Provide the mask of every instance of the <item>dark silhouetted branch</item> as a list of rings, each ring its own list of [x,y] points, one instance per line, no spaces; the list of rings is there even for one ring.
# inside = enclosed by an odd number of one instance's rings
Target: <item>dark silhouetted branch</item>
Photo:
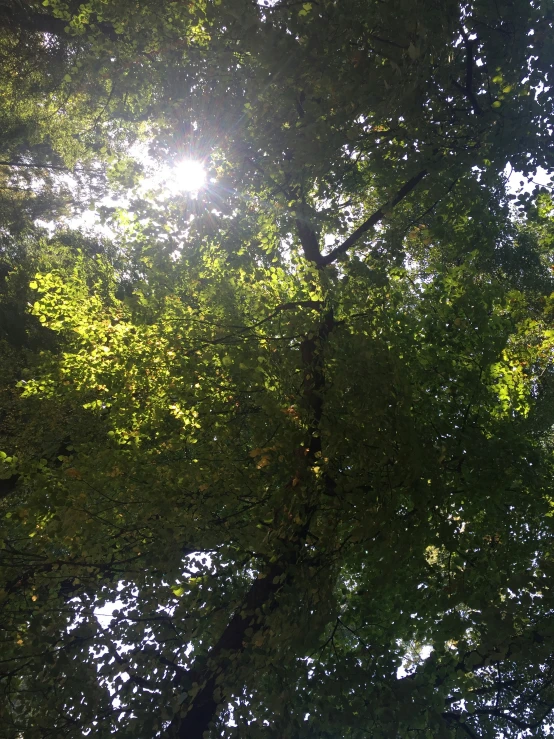
[[[340,256],[344,254],[366,233],[384,219],[388,212],[392,209],[414,190],[417,185],[427,176],[428,172],[425,168],[405,183],[405,184],[398,192],[395,197],[376,211],[344,241],[327,255],[319,255],[319,259],[313,259],[318,265],[323,266],[330,264],[337,260]]]

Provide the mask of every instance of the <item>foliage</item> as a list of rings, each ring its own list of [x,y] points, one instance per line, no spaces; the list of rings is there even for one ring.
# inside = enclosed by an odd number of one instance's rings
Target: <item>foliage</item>
[[[37,212],[17,203],[18,219],[6,223],[1,278],[0,598],[2,603],[1,724],[5,739],[44,737],[362,737],[547,737],[554,704],[552,594],[553,244],[552,200],[546,187],[509,196],[506,165],[530,177],[538,166],[552,170],[551,127],[552,6],[548,3],[329,2],[259,4],[248,1],[177,3],[51,0],[23,5],[9,1],[0,10],[3,63],[31,71],[4,84],[7,182],[21,169],[38,170],[46,210],[60,218],[66,201],[55,199],[59,167],[127,192],[128,207],[103,207],[114,243],[59,229],[49,236],[36,226]],[[135,187],[141,165],[131,159],[137,137],[148,138],[150,155],[161,162],[188,156],[204,160],[213,180],[197,196],[166,196]],[[26,175],[31,201],[40,186]]]

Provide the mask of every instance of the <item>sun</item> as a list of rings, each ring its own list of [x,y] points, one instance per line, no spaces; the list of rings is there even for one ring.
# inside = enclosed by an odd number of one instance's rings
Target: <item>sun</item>
[[[188,158],[174,160],[173,164],[157,162],[144,153],[139,152],[138,160],[144,163],[146,176],[142,183],[141,188],[144,193],[151,191],[157,192],[159,197],[165,198],[187,193],[193,198],[209,183],[203,160]]]
[[[200,161],[187,159],[175,164],[168,173],[167,180],[167,187],[174,192],[197,192],[205,186],[207,177],[204,166]]]

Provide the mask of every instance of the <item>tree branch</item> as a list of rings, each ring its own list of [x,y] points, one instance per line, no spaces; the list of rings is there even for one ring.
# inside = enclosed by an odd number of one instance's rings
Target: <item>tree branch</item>
[[[421,221],[425,216],[429,215],[444,198],[447,195],[451,192],[458,182],[459,178],[454,179],[447,189],[440,197],[435,200],[433,204],[424,211],[417,216],[407,225],[406,230],[410,228],[419,221]]]
[[[454,721],[464,733],[472,739],[479,739],[478,735],[471,729],[463,719],[462,714],[455,712],[446,712],[441,714],[443,719],[451,725]]]
[[[380,222],[386,216],[388,212],[404,199],[427,175],[428,171],[425,168],[405,183],[403,187],[399,190],[395,197],[376,211],[344,241],[327,255],[321,255],[318,250],[318,260],[313,259],[319,266],[325,266],[334,262],[352,246],[368,231]]]
[[[308,223],[297,217],[296,222],[297,232],[303,249],[304,255],[307,260],[319,265],[321,264],[323,258],[320,252],[317,236],[315,232]]]
[[[68,25],[67,21],[55,17],[46,13],[34,12],[29,10],[25,11],[23,3],[14,3],[9,6],[4,5],[0,6],[0,28],[10,29],[16,31],[22,31],[42,33],[46,33],[71,40],[75,40],[79,38],[67,33],[65,29]],[[98,22],[93,25],[112,41],[117,41],[120,37],[115,31],[111,24],[104,22]]]
[[[186,356],[191,356],[203,348],[220,344],[224,344],[231,339],[235,339],[239,336],[258,327],[271,320],[282,311],[292,310],[298,307],[305,308],[310,308],[314,310],[320,309],[322,304],[321,301],[307,300],[302,301],[296,301],[285,303],[279,306],[271,313],[263,319],[249,326],[237,327],[237,331],[218,338],[210,340],[206,340],[200,345],[188,350],[183,354]]]
[[[68,167],[62,165],[58,165],[43,163],[39,164],[35,163],[27,163],[12,161],[0,160],[0,166],[3,166],[19,168],[44,169],[48,169],[59,170],[63,171],[68,172],[70,171]]]
[[[478,102],[473,89],[474,58],[473,53],[473,49],[476,42],[475,40],[470,40],[465,32],[462,29],[462,34],[466,51],[466,76],[465,87],[463,86],[453,78],[451,79],[456,86],[466,97],[470,103],[475,114],[480,116],[483,115],[483,111]]]
[[[291,499],[283,501],[275,510],[273,528],[276,535],[275,562],[252,583],[249,591],[230,619],[219,639],[209,652],[205,660],[197,660],[198,666],[182,672],[176,678],[183,693],[195,691],[192,698],[183,704],[184,713],[175,717],[168,728],[165,736],[172,739],[202,739],[212,722],[217,719],[220,707],[225,699],[224,688],[227,669],[235,664],[255,635],[263,631],[267,616],[278,607],[277,595],[285,583],[291,579],[293,570],[302,557],[312,518],[318,505],[313,490],[302,497],[295,486],[299,479],[310,480],[309,472],[318,462],[322,450],[320,428],[323,412],[324,370],[323,347],[335,324],[331,310],[323,314],[318,333],[306,335],[301,346],[301,355],[304,372],[302,400],[310,419],[309,423],[310,443],[300,456],[296,479],[289,484]],[[335,482],[328,474],[323,474],[324,493],[334,494]],[[284,304],[292,307],[297,304]]]

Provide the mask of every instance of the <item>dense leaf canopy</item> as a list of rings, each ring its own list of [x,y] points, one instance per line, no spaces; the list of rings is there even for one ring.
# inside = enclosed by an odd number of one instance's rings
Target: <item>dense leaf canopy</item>
[[[554,722],[553,458],[554,386],[554,206],[549,189],[532,178],[554,171],[553,112],[554,6],[551,0],[311,0],[196,0],[188,3],[153,0],[3,0],[0,6],[0,126],[0,736],[9,739],[266,737],[296,739],[544,737]],[[197,194],[160,189],[140,178],[152,162],[167,169],[185,159],[204,163],[209,181]],[[86,231],[84,212],[96,214],[98,228]]]

